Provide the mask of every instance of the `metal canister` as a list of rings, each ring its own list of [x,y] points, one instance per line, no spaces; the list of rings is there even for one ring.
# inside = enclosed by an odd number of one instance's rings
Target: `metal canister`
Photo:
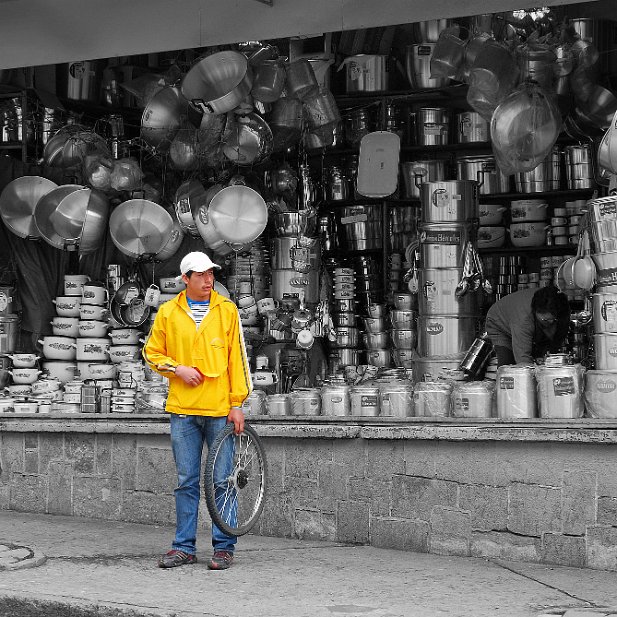
[[[579,364],[566,366],[554,367],[541,366],[536,369],[538,391],[539,415],[545,418],[577,418],[582,417],[584,411],[583,394],[584,387],[583,382],[584,369]]]
[[[485,332],[484,334],[476,338],[468,350],[463,360],[460,365],[460,369],[464,371],[471,379],[475,379],[482,371],[486,365],[493,352],[493,345]]]
[[[453,390],[452,398],[453,404],[453,415],[456,417],[477,417],[488,418],[492,417],[493,402],[494,396],[494,382],[486,381],[481,381],[461,382],[457,383]]]
[[[424,107],[417,110],[416,115],[416,143],[419,145],[444,145],[448,144],[449,136],[449,110],[442,107]]]
[[[410,382],[397,381],[393,382],[379,383],[380,397],[380,415],[387,417],[396,417],[400,418],[414,416],[414,411],[413,388]]]
[[[447,417],[452,415],[451,411],[452,405],[452,385],[445,382],[420,382],[416,384],[414,391],[414,405],[415,415],[419,417]]]
[[[342,384],[337,384],[333,383],[322,386],[321,391],[322,415],[327,416],[346,416],[350,415],[350,405],[349,386]]]
[[[533,366],[504,365],[498,368],[496,381],[497,395],[497,413],[499,418],[532,418],[537,417],[536,405],[537,401],[535,371]]]
[[[360,108],[349,113],[345,118],[345,138],[349,146],[354,147],[358,147],[362,138],[373,130],[372,127],[372,120],[368,109]]]
[[[455,139],[457,143],[488,142],[490,138],[490,131],[489,122],[482,117],[478,112],[470,111],[466,111],[456,115]]]
[[[350,410],[352,416],[368,416],[375,417],[379,415],[379,388],[375,386],[359,385],[351,388],[350,393]]]

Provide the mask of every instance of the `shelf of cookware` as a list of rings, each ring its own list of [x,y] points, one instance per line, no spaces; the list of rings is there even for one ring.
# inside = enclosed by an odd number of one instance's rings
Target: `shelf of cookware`
[[[518,255],[522,256],[529,255],[532,251],[534,256],[570,255],[576,253],[577,247],[573,245],[561,245],[559,246],[523,247],[509,247],[477,248],[478,252],[482,255]]]
[[[546,198],[549,199],[568,198],[576,200],[578,198],[582,199],[586,197],[591,197],[596,189],[569,189],[531,193],[502,193],[484,194],[479,196],[480,200],[487,202],[491,200],[501,200],[532,199]]]
[[[466,102],[466,98],[468,88],[466,84],[459,84],[437,89],[389,91],[382,91],[348,94],[334,94],[335,98],[339,107],[344,108],[384,102],[422,102],[439,100],[439,102],[447,102],[462,99]]]

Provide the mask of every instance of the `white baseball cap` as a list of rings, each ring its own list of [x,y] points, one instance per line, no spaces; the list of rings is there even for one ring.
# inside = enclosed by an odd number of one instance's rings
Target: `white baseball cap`
[[[183,275],[190,271],[199,272],[204,272],[213,268],[221,269],[220,265],[213,263],[209,256],[203,252],[196,251],[187,254],[180,262],[180,270]]]

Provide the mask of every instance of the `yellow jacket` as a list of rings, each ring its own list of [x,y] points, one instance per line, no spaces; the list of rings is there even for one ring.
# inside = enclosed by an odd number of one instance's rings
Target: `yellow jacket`
[[[252,385],[245,347],[237,309],[233,302],[214,291],[210,292],[210,310],[197,329],[186,300],[186,292],[184,291],[160,306],[143,349],[143,357],[152,369],[169,378],[169,390],[166,407],[167,412],[191,415],[227,416],[231,407],[240,407],[252,390]],[[190,366],[198,369],[205,376],[200,386],[188,386],[171,371],[178,365]]]

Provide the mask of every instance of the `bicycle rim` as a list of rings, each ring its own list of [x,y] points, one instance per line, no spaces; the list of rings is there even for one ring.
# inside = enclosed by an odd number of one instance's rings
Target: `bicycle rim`
[[[247,534],[257,522],[263,508],[266,488],[266,464],[265,451],[258,435],[253,428],[245,424],[244,432],[239,435],[233,434],[234,425],[230,423],[216,438],[208,454],[205,472],[205,493],[207,506],[213,522],[227,535],[237,536]],[[225,469],[225,462],[229,456],[229,448],[232,448],[231,464]]]

